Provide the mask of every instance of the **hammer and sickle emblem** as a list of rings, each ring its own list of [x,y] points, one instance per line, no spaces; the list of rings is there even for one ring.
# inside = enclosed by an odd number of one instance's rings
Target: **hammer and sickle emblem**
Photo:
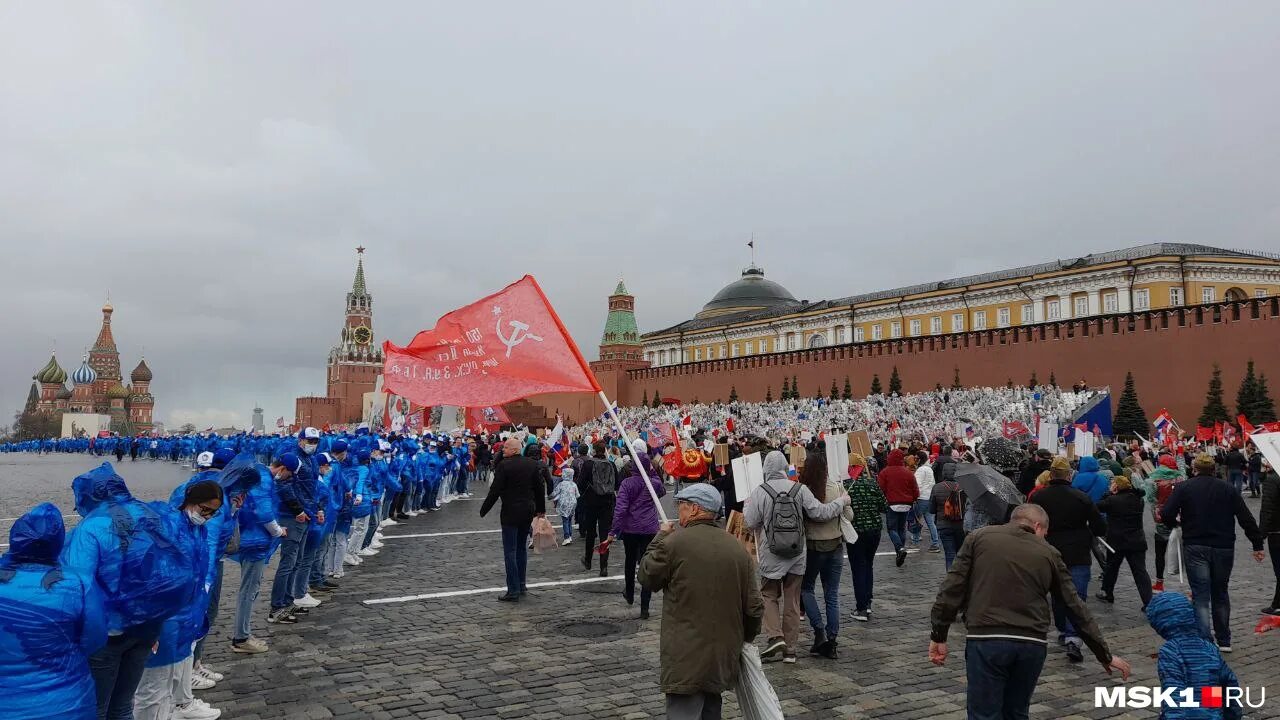
[[[510,359],[513,348],[527,339],[542,342],[543,338],[529,332],[530,326],[526,323],[516,320],[507,321],[512,330],[510,335],[504,335],[502,328],[501,311],[500,307],[494,307],[494,313],[497,317],[495,331],[500,340],[506,347],[506,357]]]

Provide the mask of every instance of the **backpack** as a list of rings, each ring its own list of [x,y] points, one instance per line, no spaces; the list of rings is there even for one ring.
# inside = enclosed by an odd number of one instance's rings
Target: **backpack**
[[[174,541],[176,529],[169,527],[153,507],[139,502],[143,515],[135,520],[124,504],[112,503],[107,507],[112,523],[112,529],[119,539],[121,556],[119,586],[112,600],[123,617],[124,627],[169,617],[189,603],[197,585],[196,576],[206,570],[195,566],[195,559],[187,555]]]
[[[762,485],[772,501],[769,520],[766,525],[768,549],[774,554],[783,558],[795,558],[807,549],[805,543],[806,538],[803,514],[795,496],[804,485],[793,484],[787,491],[779,492],[766,483]]]
[[[964,516],[964,510],[963,497],[960,489],[958,483],[951,481],[944,481],[942,484],[947,488],[948,494],[943,505],[942,517],[946,520],[956,522],[963,522]]]
[[[593,459],[592,464],[592,490],[596,495],[603,496],[616,493],[617,484],[616,479],[617,469],[612,461],[605,459]]]
[[[1154,510],[1154,515],[1157,522],[1162,521],[1161,514],[1161,510],[1177,485],[1184,481],[1183,477],[1166,480],[1160,480],[1156,482],[1156,504]]]

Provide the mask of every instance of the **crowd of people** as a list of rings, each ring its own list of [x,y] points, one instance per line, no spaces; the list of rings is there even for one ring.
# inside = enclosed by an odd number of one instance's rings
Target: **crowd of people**
[[[225,561],[240,564],[230,649],[250,656],[270,649],[253,631],[255,604],[268,564],[279,553],[265,623],[290,626],[333,597],[347,573],[381,549],[381,529],[469,495],[474,481],[489,484],[480,516],[498,506],[507,586],[498,601],[517,603],[528,593],[527,552],[537,537],[556,532],[545,519],[549,505],[561,514],[558,543],[581,542],[583,569],[608,576],[612,546],[623,549],[623,600],[647,620],[654,593],[662,593],[661,680],[670,718],[719,718],[722,695],[738,682],[743,645],[763,636],[758,655],[766,662],[798,663],[805,647],[817,662],[839,658],[843,619],[874,623],[877,550],[887,535],[895,566],[935,561],[942,585],[931,614],[930,660],[945,664],[949,626],[965,622],[970,718],[1025,717],[1054,629],[1066,660],[1081,663],[1086,647],[1109,672],[1129,673],[1092,620],[1087,601],[1097,559],[1102,583],[1095,600],[1113,604],[1121,569],[1128,564],[1150,624],[1168,641],[1159,656],[1165,686],[1236,683],[1223,656],[1232,652],[1230,581],[1238,524],[1261,563],[1269,550],[1277,578],[1276,594],[1261,612],[1280,618],[1280,477],[1253,444],[1224,448],[1188,441],[1174,447],[1113,443],[1083,457],[1001,436],[1000,428],[1016,413],[1063,420],[1088,400],[1088,392],[983,389],[844,401],[620,409],[630,441],[599,420],[546,435],[520,429],[493,435],[464,431],[436,434],[327,433],[308,427],[291,436],[183,436],[157,448],[156,459],[191,459],[195,472],[163,502],[141,502],[109,462],[71,481],[79,524],[67,538],[60,509],[46,502],[17,519],[0,566],[0,664],[22,672],[0,676],[8,717],[217,718],[221,713],[193,695],[225,678],[202,662],[205,639],[217,623]],[[827,431],[870,426],[875,430],[869,453],[848,452],[848,467],[828,468]],[[7,451],[131,454],[122,441],[27,444]],[[760,452],[764,481],[739,498],[731,459]],[[855,607],[842,610],[838,591],[847,561]],[[677,520],[667,522],[658,501],[674,486]],[[1171,578],[1185,578],[1192,598],[1163,590]],[[1244,500],[1251,491],[1261,496],[1260,525]],[[1147,575],[1147,539],[1155,543],[1154,581]],[[681,460],[705,450],[696,475]],[[671,435],[651,432],[659,422],[680,429]]]

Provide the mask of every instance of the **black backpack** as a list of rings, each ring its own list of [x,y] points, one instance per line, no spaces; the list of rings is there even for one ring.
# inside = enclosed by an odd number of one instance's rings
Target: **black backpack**
[[[772,500],[770,520],[766,526],[767,542],[769,550],[778,557],[791,558],[799,556],[806,548],[806,538],[803,514],[795,496],[804,486],[794,482],[788,490],[780,492],[774,489],[766,482],[763,487]]]
[[[593,459],[591,476],[592,484],[592,490],[596,495],[603,496],[616,493],[617,484],[617,469],[613,462],[607,459]]]

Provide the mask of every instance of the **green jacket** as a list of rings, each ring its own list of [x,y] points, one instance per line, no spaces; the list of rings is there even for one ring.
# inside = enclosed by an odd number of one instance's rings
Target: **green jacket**
[[[720,693],[735,688],[738,678],[743,644],[754,639],[760,630],[764,609],[753,561],[738,540],[711,521],[697,521],[674,531],[661,532],[650,545],[639,565],[638,578],[643,588],[664,593],[660,641],[660,684],[663,692],[671,694]]]
[[[888,509],[888,503],[874,476],[865,470],[857,481],[846,482],[846,489],[850,497],[850,508],[853,512],[851,523],[857,532],[879,530],[884,527],[884,514]]]

